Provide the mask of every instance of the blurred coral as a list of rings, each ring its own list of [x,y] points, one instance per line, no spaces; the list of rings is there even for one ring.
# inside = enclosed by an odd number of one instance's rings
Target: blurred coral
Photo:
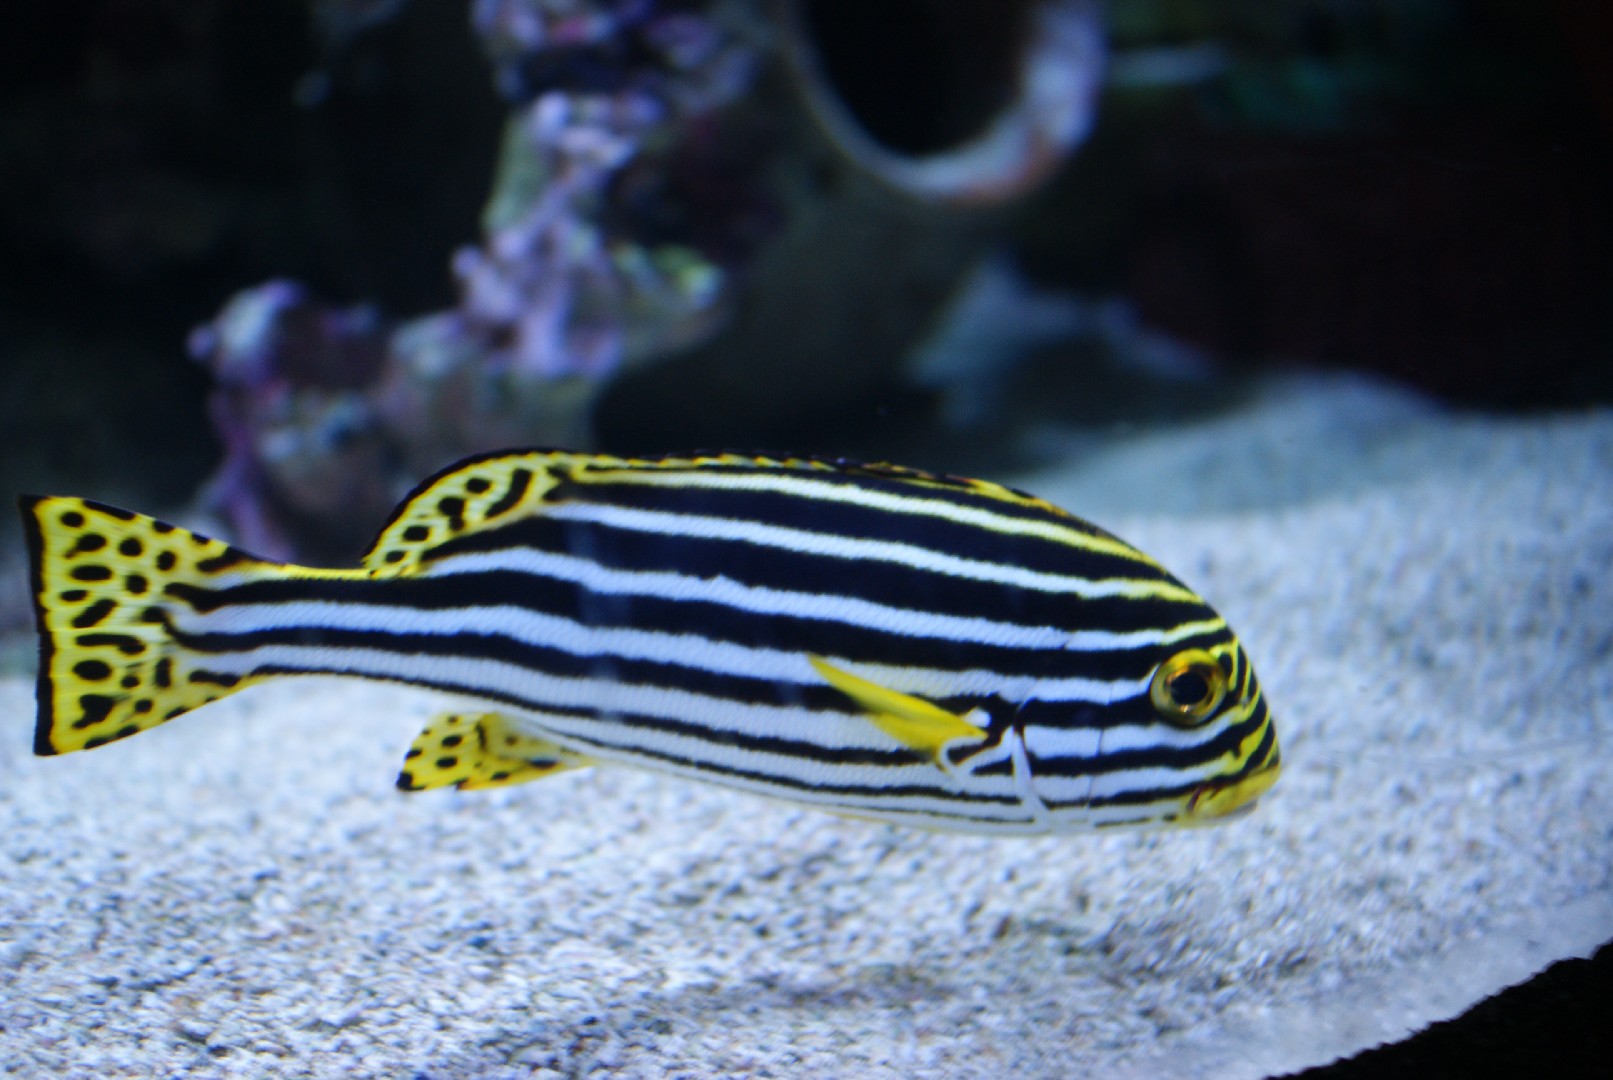
[[[599,381],[628,363],[645,361],[697,341],[719,324],[726,272],[694,245],[636,231],[632,200],[646,178],[616,186],[626,165],[651,173],[693,168],[679,130],[738,99],[754,80],[759,37],[742,4],[653,3],[648,0],[477,0],[470,11],[510,110],[481,246],[459,249],[451,262],[461,297],[457,308],[388,327],[369,307],[339,309],[318,303],[296,284],[278,281],[241,292],[191,338],[191,353],[217,380],[211,413],[227,453],[203,500],[250,545],[270,556],[343,554],[418,476],[466,453],[514,443],[587,441],[587,409]],[[402,6],[365,0],[322,0],[315,14],[333,46]],[[752,206],[741,198],[734,211],[743,216]]]
[[[634,413],[640,439],[670,430],[777,433],[793,417],[841,413],[898,380],[901,355],[921,337],[980,251],[985,217],[954,205],[1000,203],[1039,181],[1089,130],[1105,57],[1096,9],[1090,0],[1026,0],[949,15],[915,7],[916,20],[846,5],[804,3],[765,9],[745,0],[472,0],[468,13],[507,112],[480,244],[457,249],[450,262],[459,300],[451,309],[389,324],[372,309],[327,307],[285,281],[248,289],[192,336],[192,353],[216,378],[212,414],[227,454],[204,499],[251,547],[276,556],[344,558],[414,479],[466,454],[510,444],[590,444],[591,410],[607,382],[652,365],[659,370],[640,389],[658,405]],[[889,148],[871,141],[894,133],[837,103],[866,104],[871,85],[846,66],[846,44],[864,31],[878,38],[877,73],[900,84],[902,108],[954,140],[914,153],[900,130]],[[408,7],[407,0],[310,0],[330,56],[345,55]],[[302,80],[302,98],[316,105],[329,81],[317,72]],[[788,71],[776,62],[783,46],[797,59]],[[766,381],[754,377],[759,356],[769,363]]]
[[[192,356],[209,367],[217,383],[210,403],[211,419],[224,444],[225,458],[203,496],[209,510],[223,515],[243,542],[267,556],[289,557],[295,550],[291,525],[387,505],[391,493],[384,470],[386,446],[366,390],[386,362],[386,329],[370,308],[332,309],[316,303],[296,283],[276,281],[236,294],[213,322],[194,330],[189,343]]]
[[[757,33],[737,4],[712,4],[698,11],[688,5],[632,0],[583,4],[558,0],[477,0],[471,17],[495,65],[497,85],[517,110],[507,126],[498,181],[483,219],[488,238],[482,247],[462,249],[454,258],[467,324],[485,336],[519,374],[545,378],[573,374],[603,377],[627,359],[641,359],[685,343],[711,327],[724,274],[693,248],[674,244],[647,245],[625,228],[611,229],[612,183],[629,161],[645,156],[664,166],[681,128],[692,120],[732,103],[750,86],[756,72]]]

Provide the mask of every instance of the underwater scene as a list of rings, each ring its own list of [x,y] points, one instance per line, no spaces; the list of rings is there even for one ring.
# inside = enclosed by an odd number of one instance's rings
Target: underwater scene
[[[0,700],[0,1074],[60,1078],[1267,1077],[1318,1069],[1408,1037],[1613,940],[1613,8],[1559,0],[457,0],[17,0],[0,24],[0,490]],[[1551,1037],[1557,1076],[1609,1047],[1574,1024]]]

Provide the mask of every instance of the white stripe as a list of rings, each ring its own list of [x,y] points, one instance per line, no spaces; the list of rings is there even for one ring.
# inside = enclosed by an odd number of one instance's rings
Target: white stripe
[[[1123,632],[1092,630],[1073,631],[1066,647],[1073,651],[1092,651],[1121,650],[1146,646],[1172,644],[1196,636],[1216,633],[1226,629],[1225,621],[1217,617],[1211,619],[1178,624],[1168,629],[1151,629]]]
[[[1037,776],[1035,780],[1035,788],[1045,803],[1084,805],[1090,801],[1091,776],[1071,777],[1059,777]]]
[[[200,617],[181,611],[175,623],[182,632],[248,634],[290,627],[303,627],[389,634],[422,634],[449,637],[461,634],[499,634],[536,649],[551,649],[575,656],[655,662],[713,673],[808,686],[824,686],[825,682],[802,653],[718,641],[695,635],[612,627],[599,627],[513,605],[481,606],[434,610],[322,601],[234,604]],[[978,669],[956,671],[858,663],[831,654],[824,659],[901,692],[941,697],[996,693],[1013,702],[1012,691],[1020,686],[1028,694],[1036,679]]]
[[[1029,697],[1031,701],[1053,703],[1092,703],[1102,705],[1114,704],[1147,693],[1149,677],[1138,680],[1116,680],[1110,681],[1079,678],[1037,680]]]
[[[639,728],[606,719],[596,720],[544,714],[525,715],[501,701],[492,706],[527,721],[520,726],[531,734],[552,736],[568,749],[806,803],[864,811],[888,807],[946,818],[962,817],[1011,822],[1024,812],[1016,803],[974,803],[948,798],[947,788],[964,788],[929,764],[888,766],[832,764],[808,758],[713,744],[694,737]],[[403,657],[374,650],[287,646],[268,646],[249,652],[213,658],[210,668],[244,672],[267,663],[294,670],[331,671],[410,682],[439,680],[468,687],[455,693],[475,697],[472,687],[537,696],[521,671],[491,660],[443,664],[437,657]],[[785,725],[800,742],[806,733],[842,736],[829,746],[861,745],[862,740],[845,736],[865,733],[883,749],[900,745],[861,718],[803,711],[744,707],[743,712],[791,717]],[[865,784],[875,789],[865,794],[815,793],[757,779],[734,777],[701,769],[703,761],[806,783]],[[578,696],[554,695],[555,707],[587,707],[588,688],[610,687],[593,681],[543,678],[547,684],[571,684]],[[974,794],[1013,795],[1012,777],[969,777],[965,789]],[[928,783],[935,790],[934,796],[882,794],[877,788]],[[638,753],[634,750],[655,750],[689,760],[683,767]]]
[[[179,609],[176,624],[183,633],[249,634],[290,627],[300,627],[393,634],[427,634],[447,637],[465,633],[499,634],[535,648],[552,649],[581,657],[617,658],[669,664],[719,674],[818,687],[825,683],[803,654],[712,640],[701,636],[622,628],[598,627],[512,605],[484,606],[434,610],[322,601],[232,604],[201,616]],[[1147,680],[1043,679],[979,669],[951,670],[864,663],[830,654],[827,661],[898,692],[935,698],[994,695],[1015,706],[1028,700],[1107,704],[1146,692]]]
[[[1149,767],[1093,775],[1089,798],[1093,800],[1109,798],[1130,792],[1171,788],[1203,782],[1216,773],[1207,763],[1192,768],[1178,769],[1163,767]]]
[[[591,591],[605,595],[643,596],[682,601],[702,601],[725,605],[746,612],[834,622],[911,636],[1024,649],[1060,649],[1070,634],[1055,627],[1031,627],[976,618],[913,611],[852,598],[819,595],[743,585],[726,578],[705,579],[664,571],[619,571],[586,559],[527,548],[513,548],[454,556],[435,563],[429,572],[432,577],[502,570],[546,576],[580,584]]]
[[[733,519],[627,508],[593,503],[562,503],[546,512],[549,518],[589,523],[629,531],[712,540],[730,540],[794,552],[857,561],[880,561],[947,575],[1023,588],[1032,591],[1089,598],[1114,597],[1151,597],[1197,603],[1198,597],[1187,589],[1157,580],[1123,578],[1095,579],[1034,571],[1018,567],[957,557],[902,542],[869,540]]]
[[[706,473],[692,469],[682,470],[626,469],[604,475],[606,480],[659,486],[696,487],[743,491],[767,491],[909,514],[920,514],[983,527],[995,532],[1039,537],[1097,552],[1116,554],[1157,567],[1152,559],[1121,541],[1087,533],[1058,523],[1003,515],[940,498],[896,495],[844,482],[753,474]]]
[[[1225,713],[1221,718],[1198,729],[1184,730],[1163,722],[1149,725],[1124,725],[1102,729],[1101,753],[1108,754],[1134,750],[1171,749],[1189,749],[1203,746],[1222,734],[1229,725]]]
[[[1160,767],[1153,767],[1076,777],[1048,776],[1037,777],[1037,790],[1046,801],[1059,803],[1080,802],[1111,798],[1128,792],[1169,788],[1202,782],[1213,775],[1213,769],[1201,766],[1195,768],[1178,770]]]
[[[1087,727],[1059,728],[1041,724],[1027,726],[1024,733],[1027,748],[1032,756],[1045,761],[1061,758],[1071,758],[1088,761],[1096,761],[1100,749],[1101,729]]]
[[[949,789],[974,795],[1014,796],[1012,777],[969,777],[967,783],[950,780],[931,764],[918,762],[896,766],[833,764],[788,755],[711,744],[689,736],[635,727],[606,719],[551,715],[536,716],[522,727],[551,734],[591,753],[604,755],[652,768],[667,769],[670,764],[651,755],[664,753],[692,764],[694,774],[708,780],[728,778],[708,774],[699,767],[706,764],[811,784],[859,785],[872,790],[854,795],[806,792],[780,785],[775,789],[793,799],[848,806],[901,805],[917,809],[955,808],[960,803],[948,797]],[[878,789],[899,786],[926,786],[934,790],[934,796],[889,795]],[[991,816],[1013,816],[1018,809],[1012,804],[988,804]],[[765,778],[751,781],[765,785]]]
[[[903,745],[858,714],[739,703],[680,690],[601,679],[554,676],[490,659],[401,654],[377,649],[278,644],[233,653],[208,655],[207,669],[242,676],[263,665],[306,671],[330,671],[416,683],[439,683],[465,688],[465,693],[503,694],[544,707],[630,713],[697,724],[712,730],[780,738],[827,748],[856,748],[891,751],[904,750]]]
[[[1043,761],[1059,758],[1072,758],[1084,761],[1097,761],[1101,731],[1093,728],[1055,728],[1044,725],[1031,725],[1024,730],[1025,745],[1030,754]],[[1084,806],[1090,798],[1092,778],[1090,774],[1072,777],[1035,775],[1032,768],[1034,789],[1044,803],[1063,803]]]

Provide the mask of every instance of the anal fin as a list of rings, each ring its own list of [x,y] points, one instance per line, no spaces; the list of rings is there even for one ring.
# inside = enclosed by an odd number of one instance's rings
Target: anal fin
[[[464,791],[499,787],[539,780],[570,769],[592,765],[594,760],[539,737],[521,732],[509,718],[497,713],[470,714],[446,713],[431,718],[410,746],[396,784],[401,791],[418,791],[453,786]]]
[[[816,656],[808,656],[809,662],[828,683],[852,699],[867,715],[870,722],[921,756],[946,770],[951,771],[943,753],[948,746],[960,741],[985,741],[990,733],[970,720],[972,714],[958,715],[921,698],[890,689],[841,669]]]

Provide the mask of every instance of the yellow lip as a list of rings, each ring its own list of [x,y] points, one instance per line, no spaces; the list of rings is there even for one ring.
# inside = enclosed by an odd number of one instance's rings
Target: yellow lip
[[[1272,787],[1281,771],[1280,763],[1272,763],[1229,784],[1207,784],[1194,793],[1188,803],[1185,816],[1192,821],[1204,821],[1227,818],[1232,815],[1252,811],[1257,799]]]

